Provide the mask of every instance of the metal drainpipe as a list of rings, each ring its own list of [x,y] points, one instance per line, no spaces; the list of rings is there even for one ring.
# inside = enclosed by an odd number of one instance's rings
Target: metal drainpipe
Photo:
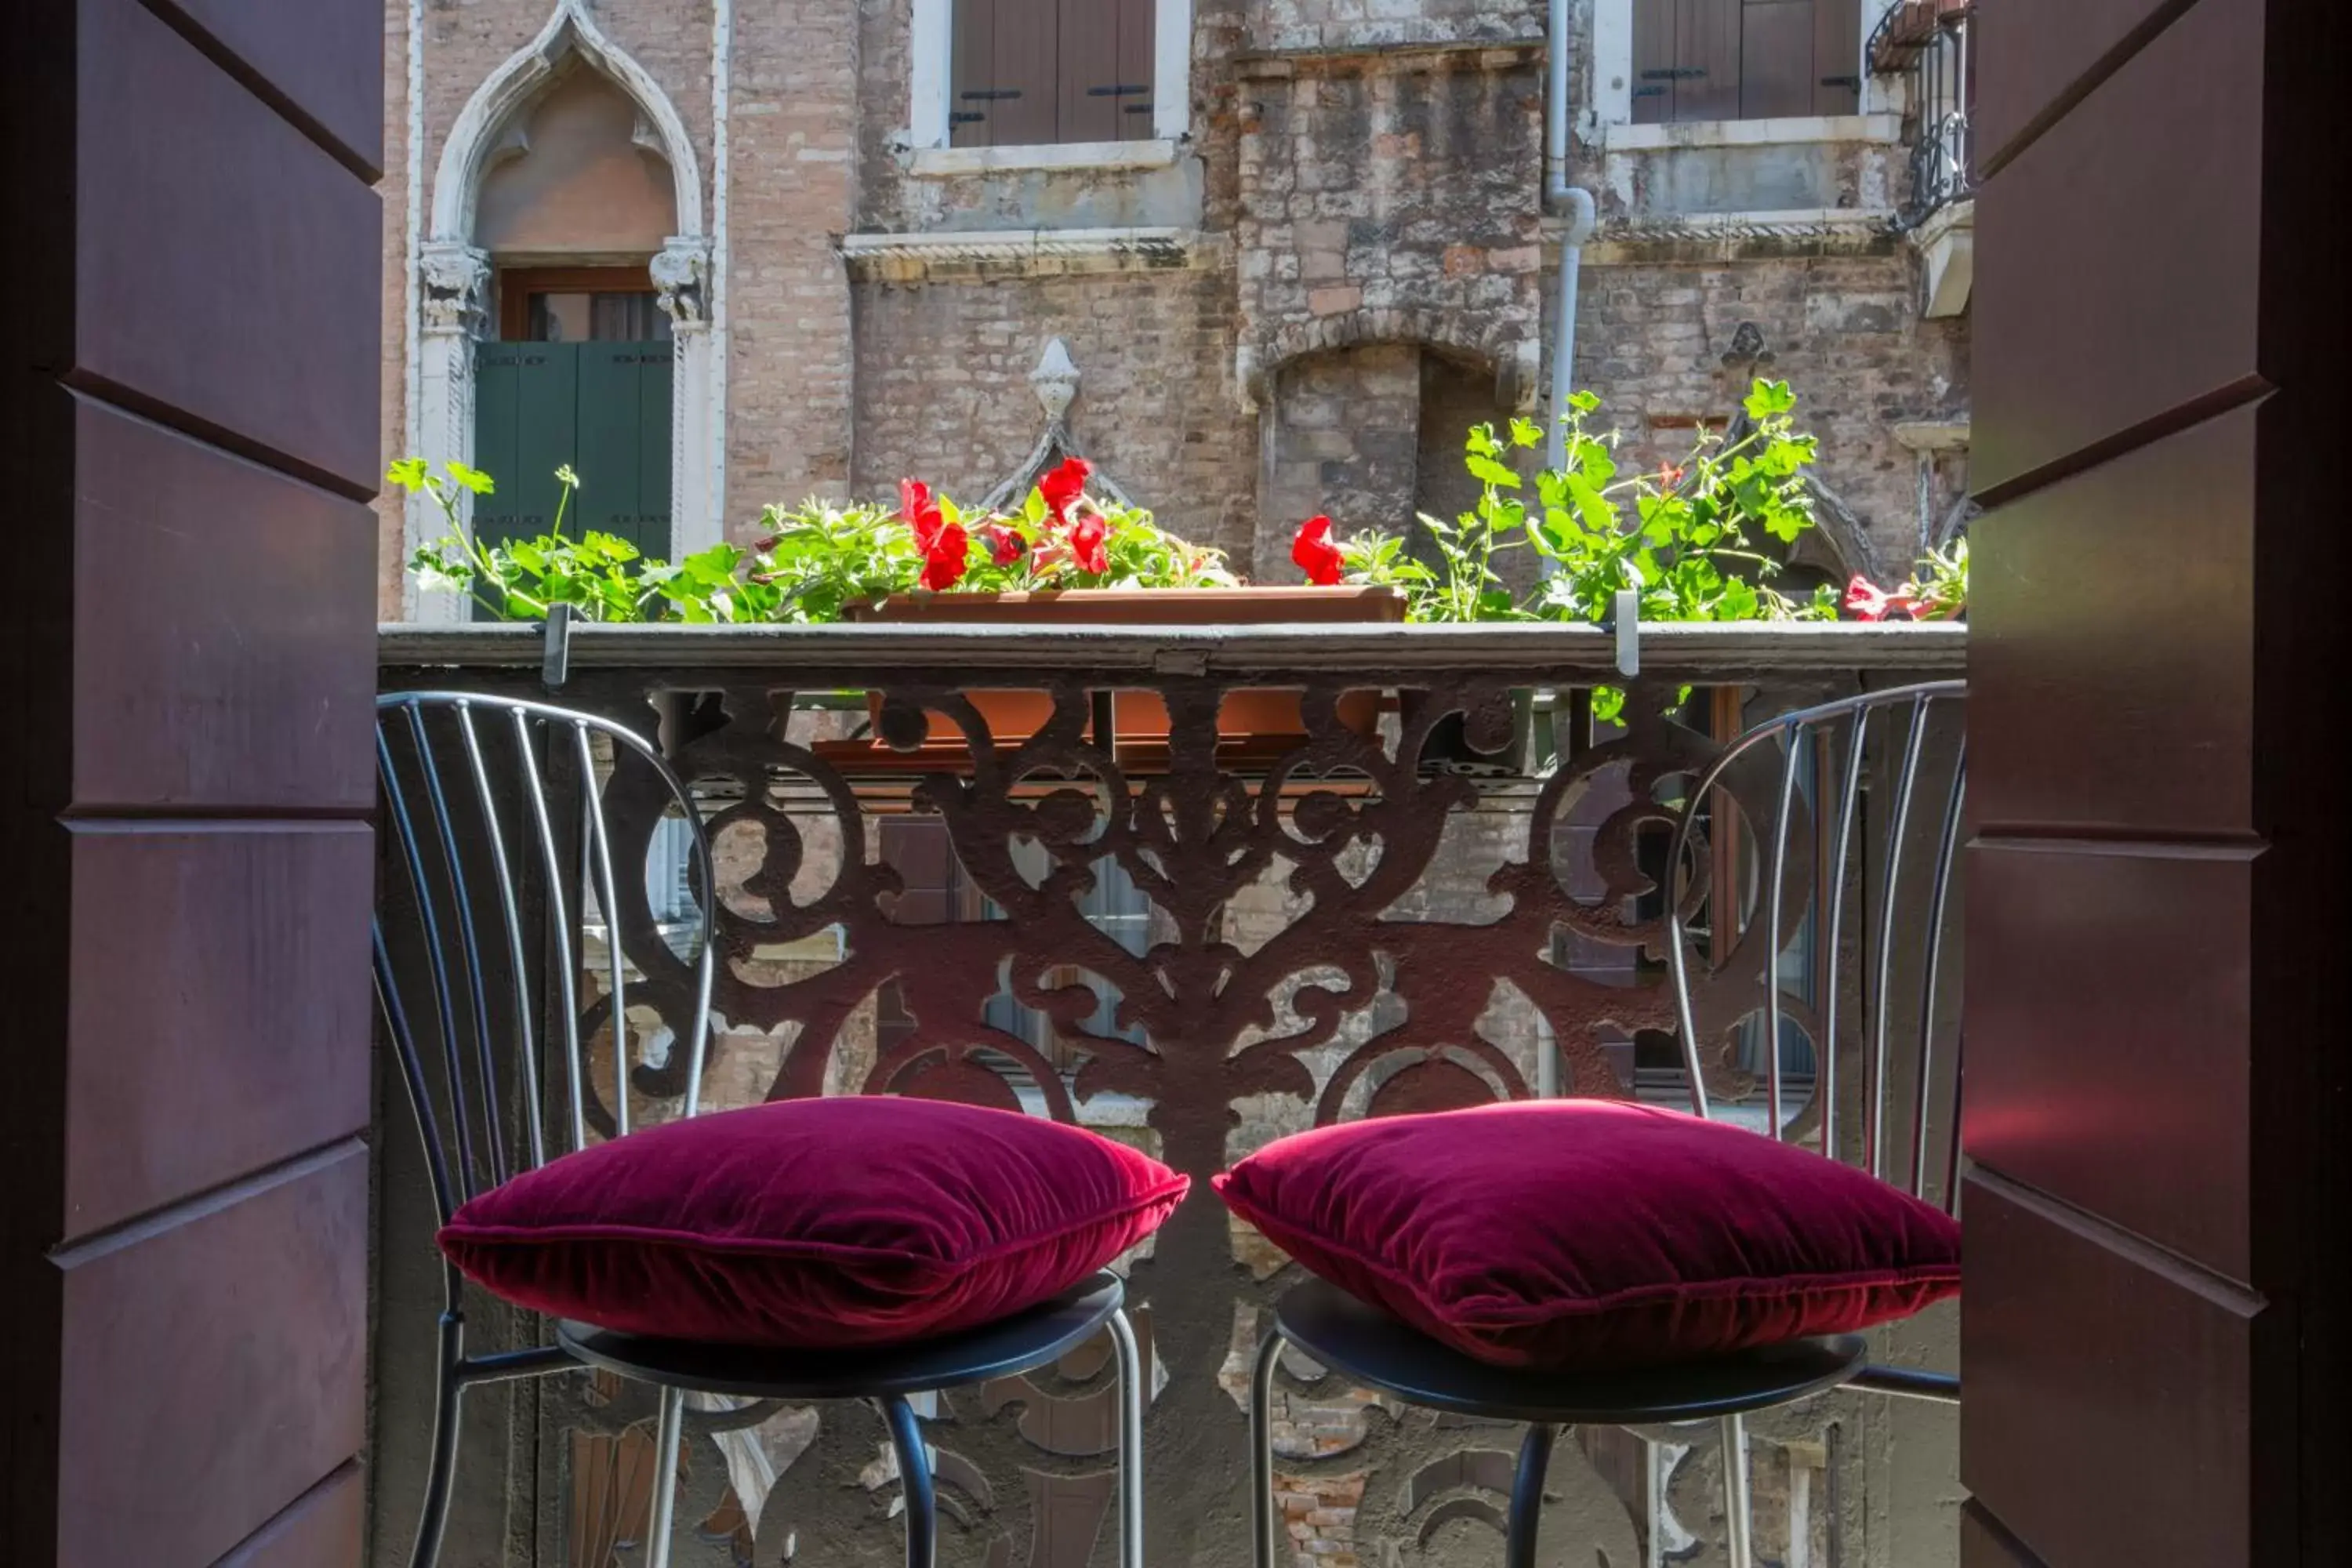
[[[1548,207],[1566,212],[1556,305],[1550,374],[1550,426],[1547,448],[1547,465],[1555,469],[1565,465],[1566,445],[1560,420],[1571,394],[1582,247],[1593,231],[1596,216],[1592,195],[1570,182],[1570,40],[1572,0],[1549,0],[1549,70],[1545,197]]]

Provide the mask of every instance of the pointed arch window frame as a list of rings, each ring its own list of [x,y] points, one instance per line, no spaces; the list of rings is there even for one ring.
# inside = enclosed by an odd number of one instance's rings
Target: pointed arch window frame
[[[648,279],[671,322],[675,354],[671,437],[673,558],[691,553],[723,541],[725,396],[724,345],[711,321],[712,239],[706,226],[701,159],[677,108],[649,72],[598,26],[584,0],[559,0],[540,33],[482,80],[461,110],[442,146],[429,196],[429,220],[416,255],[412,328],[417,345],[411,382],[411,450],[430,463],[471,462],[475,447],[476,347],[493,323],[491,258],[474,243],[481,184],[492,168],[517,150],[512,127],[574,58],[612,81],[635,103],[654,135],[642,140],[665,160],[673,178],[677,230],[650,261]],[[422,624],[455,624],[469,613],[459,595],[422,589],[411,579],[404,591],[406,618]],[[404,554],[430,543],[444,525],[440,514],[422,498],[411,497],[404,513]],[[467,494],[460,521],[470,531],[473,518]]]

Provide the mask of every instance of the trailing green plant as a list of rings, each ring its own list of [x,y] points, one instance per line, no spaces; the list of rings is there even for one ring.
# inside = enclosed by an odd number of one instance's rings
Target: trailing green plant
[[[1407,595],[1409,619],[1424,622],[1608,621],[1623,590],[1637,595],[1640,619],[1659,622],[1833,619],[1838,600],[1828,585],[1799,599],[1773,585],[1784,568],[1762,540],[1792,544],[1815,523],[1804,475],[1818,456],[1815,438],[1795,429],[1796,399],[1786,383],[1759,381],[1746,397],[1744,427],[1735,436],[1701,428],[1685,462],[1654,470],[1620,467],[1618,434],[1592,430],[1601,402],[1588,391],[1570,399],[1563,466],[1525,476],[1512,458],[1544,443],[1540,426],[1515,418],[1504,432],[1484,424],[1468,434],[1465,463],[1480,488],[1475,506],[1451,521],[1423,514],[1418,520],[1435,562],[1415,559],[1396,537],[1374,533],[1333,542],[1328,519],[1309,519],[1294,542],[1294,556],[1315,582],[1386,584]],[[1498,565],[1518,550],[1540,556],[1543,568],[1530,589],[1514,590]],[[1596,715],[1613,719],[1622,709],[1622,692],[1605,688],[1595,694]]]
[[[488,542],[467,537],[462,525],[463,493],[495,494],[491,476],[457,463],[436,474],[419,458],[393,465],[392,482],[436,500],[449,525],[446,536],[415,552],[409,568],[425,586],[465,593],[502,620],[540,620],[561,603],[596,621],[678,621],[690,624],[823,623],[841,620],[856,605],[911,592],[1237,586],[1220,552],[1191,544],[1158,526],[1150,510],[1087,492],[1091,468],[1074,457],[1044,476],[1017,511],[965,511],[919,480],[902,480],[899,508],[810,500],[792,508],[772,505],[761,515],[761,537],[753,547],[719,544],[673,563],[645,556],[628,541],[593,531],[573,540],[562,525],[580,481],[569,467],[556,473],[562,490],[555,529],[535,540]]]
[[[630,541],[596,530],[571,538],[562,527],[582,481],[569,464],[554,471],[559,487],[557,515],[551,531],[535,538],[488,542],[466,533],[461,514],[464,492],[484,497],[497,492],[490,474],[451,461],[437,474],[421,458],[405,458],[393,465],[387,478],[407,492],[429,495],[443,512],[448,532],[413,553],[408,569],[426,589],[460,593],[501,620],[541,621],[556,605],[569,605],[583,619],[606,623],[667,620],[708,624],[758,622],[773,618],[777,594],[748,574],[749,552],[722,543],[673,563],[645,554]]]

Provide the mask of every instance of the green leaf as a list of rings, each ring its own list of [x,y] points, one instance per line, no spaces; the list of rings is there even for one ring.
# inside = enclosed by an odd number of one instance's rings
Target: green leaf
[[[1788,383],[1769,381],[1759,379],[1745,400],[1744,407],[1751,418],[1761,421],[1794,411],[1796,399]]]
[[[445,464],[446,470],[453,479],[476,495],[489,495],[495,492],[495,482],[489,474],[453,461]]]
[[[1590,414],[1598,410],[1601,405],[1599,395],[1590,391],[1580,391],[1571,394],[1568,400],[1570,408],[1580,414]]]
[[[1474,455],[1465,459],[1468,471],[1484,485],[1505,489],[1517,489],[1523,481],[1515,470],[1487,457]]]
[[[413,493],[425,488],[429,467],[424,458],[409,458],[394,461],[388,469],[387,478],[391,482]]]
[[[1544,434],[1542,428],[1533,422],[1523,417],[1514,416],[1510,423],[1510,436],[1513,445],[1521,448],[1531,449],[1543,444]]]

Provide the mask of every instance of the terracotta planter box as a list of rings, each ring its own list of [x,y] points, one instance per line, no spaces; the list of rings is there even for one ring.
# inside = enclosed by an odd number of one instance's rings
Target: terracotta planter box
[[[1271,587],[1226,589],[1071,590],[1046,593],[903,595],[852,609],[850,618],[858,622],[930,625],[1173,626],[1402,623],[1406,606],[1401,595],[1385,588]],[[1279,755],[1306,739],[1297,692],[1268,689],[1234,690],[1225,697],[1218,719],[1221,749],[1235,761]],[[1110,693],[1115,756],[1121,765],[1147,772],[1165,762],[1170,717],[1160,695],[1148,689],[1118,689]],[[1051,720],[1051,696],[1035,690],[974,690],[967,693],[1000,743],[1027,739]],[[944,753],[962,754],[962,741],[951,720],[935,714],[932,743],[913,753],[896,752],[877,741],[856,742],[867,767],[928,772],[940,765]],[[1339,715],[1349,729],[1370,737],[1377,732],[1381,700],[1375,691],[1343,696]],[[869,696],[869,712],[878,720],[880,698]]]

